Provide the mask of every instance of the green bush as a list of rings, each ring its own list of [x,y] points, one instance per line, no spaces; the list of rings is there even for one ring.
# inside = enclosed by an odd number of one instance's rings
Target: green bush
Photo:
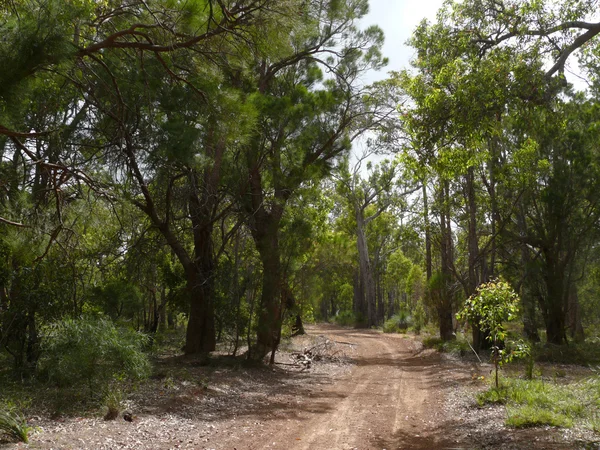
[[[150,361],[142,349],[147,342],[146,336],[129,329],[117,328],[112,321],[105,318],[82,318],[80,319],[66,319],[49,326],[45,331],[42,357],[40,361],[41,373],[60,387],[66,387],[80,383],[87,383],[91,390],[99,384],[106,385],[113,380],[137,380],[145,378],[150,374]]]
[[[23,416],[8,407],[0,405],[0,435],[3,435],[14,441],[27,443],[29,434],[31,430]]]
[[[413,328],[416,334],[419,334],[426,323],[426,314],[424,306],[421,300],[419,300],[414,310],[413,315]]]
[[[471,350],[468,342],[465,338],[457,337],[457,339],[450,341],[444,341],[438,336],[429,336],[423,339],[423,344],[425,348],[433,348],[440,352],[452,354],[458,356],[464,356],[472,351]]]
[[[357,326],[359,321],[356,316],[352,311],[344,311],[339,313],[334,317],[334,321],[337,325],[344,326],[353,326],[351,327]]]
[[[393,315],[392,317],[384,322],[383,329],[384,333],[394,333],[405,332],[409,325],[410,317],[407,311],[403,309],[401,309],[398,314]]]

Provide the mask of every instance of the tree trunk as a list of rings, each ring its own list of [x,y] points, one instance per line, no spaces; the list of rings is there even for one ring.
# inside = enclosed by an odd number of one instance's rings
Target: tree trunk
[[[466,193],[468,216],[468,277],[467,288],[465,293],[467,297],[474,295],[479,284],[477,265],[477,260],[479,256],[479,252],[477,232],[476,207],[474,167],[469,167],[466,176]],[[477,351],[485,347],[486,341],[486,335],[485,331],[480,329],[478,318],[471,323],[472,331],[473,348]]]
[[[431,236],[431,232],[429,218],[428,200],[427,189],[427,184],[424,179],[422,188],[423,200],[423,215],[425,226],[425,235],[426,257],[426,278],[428,282],[432,275],[432,253]]]
[[[213,303],[214,291],[214,267],[215,267],[212,236],[213,222],[211,218],[211,212],[206,209],[214,204],[208,201],[208,192],[203,192],[201,200],[197,195],[197,190],[190,195],[189,202],[189,209],[193,228],[194,250],[194,260],[186,266],[187,280],[187,287],[190,297],[190,312],[186,335],[185,354],[204,353],[214,351],[216,346],[216,336],[214,307]],[[189,180],[196,185],[197,180],[193,174]]]
[[[360,268],[356,268],[354,271],[353,282],[353,303],[355,316],[358,318],[362,317],[363,321],[367,316],[367,308],[365,300],[362,278],[360,275]]]
[[[545,277],[547,292],[543,309],[546,326],[547,342],[552,344],[561,345],[566,342],[566,336],[565,332],[566,324],[565,305],[564,272],[558,263],[558,258],[550,251],[545,251],[546,265],[546,272]]]
[[[367,310],[366,324],[369,328],[377,324],[376,292],[371,263],[370,261],[364,221],[360,211],[356,211],[357,229],[357,245],[359,257],[360,273],[362,284],[363,285]]]
[[[194,354],[211,352],[215,350],[216,343],[214,313],[211,295],[211,283],[207,282],[204,276],[198,273],[195,273],[187,279],[187,287],[190,297],[190,311],[188,324],[186,334],[186,342],[184,350],[186,354]]]
[[[447,341],[454,339],[453,326],[452,295],[450,283],[452,271],[451,272],[452,254],[452,234],[450,218],[449,193],[449,185],[448,181],[442,181],[440,213],[441,231],[440,247],[441,253],[441,270],[440,295],[438,309],[440,336],[442,340]]]
[[[253,359],[258,361],[263,359],[269,351],[275,351],[278,344],[281,331],[282,319],[282,276],[279,243],[279,230],[281,218],[283,214],[283,200],[282,204],[272,204],[271,211],[267,211],[264,204],[259,204],[253,214],[250,226],[253,238],[262,263],[262,291],[257,315],[258,317],[256,335],[257,339],[256,344],[251,353]],[[254,186],[258,196],[262,193],[259,182]]]
[[[569,291],[567,307],[568,319],[568,326],[570,337],[576,341],[579,342],[583,341],[585,337],[583,326],[582,326],[577,287],[575,283],[571,283]]]

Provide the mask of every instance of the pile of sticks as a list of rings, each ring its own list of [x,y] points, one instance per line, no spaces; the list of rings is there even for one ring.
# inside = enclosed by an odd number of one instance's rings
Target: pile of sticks
[[[338,342],[319,336],[319,342],[311,347],[306,347],[300,352],[295,352],[291,353],[290,358],[292,361],[292,365],[300,367],[302,371],[310,369],[314,362],[325,360],[332,362],[343,362],[347,357],[347,356],[342,348],[338,348],[338,344],[343,344],[352,346],[355,344],[344,342]]]

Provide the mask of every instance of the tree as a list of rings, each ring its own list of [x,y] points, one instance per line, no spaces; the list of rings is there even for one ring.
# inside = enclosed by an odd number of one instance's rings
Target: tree
[[[367,12],[367,1],[361,0],[346,3],[328,1],[308,10],[302,18],[305,32],[292,35],[284,41],[287,49],[279,58],[269,58],[260,54],[255,64],[256,72],[247,82],[253,93],[249,99],[256,107],[258,125],[244,149],[245,164],[242,168],[240,206],[261,258],[263,269],[262,289],[257,332],[257,344],[252,356],[259,359],[277,346],[282,320],[281,294],[284,283],[281,265],[280,236],[281,223],[288,203],[305,182],[316,183],[327,175],[336,160],[347,152],[353,140],[392,112],[382,96],[367,96],[374,91],[358,86],[358,76],[370,67],[377,68],[384,62],[379,51],[383,38],[381,31],[375,26],[359,32],[354,23]],[[329,71],[328,78],[323,77],[322,69]]]
[[[458,320],[465,319],[478,322],[481,329],[489,330],[488,338],[492,343],[492,358],[495,368],[495,380],[496,388],[499,388],[498,369],[503,363],[509,361],[512,357],[517,356],[517,352],[509,352],[501,348],[501,344],[506,340],[507,334],[504,323],[515,319],[518,312],[518,296],[507,282],[500,280],[495,280],[479,286],[475,294],[467,299],[463,308],[457,315]],[[520,354],[526,351],[526,347],[521,347],[518,353]]]

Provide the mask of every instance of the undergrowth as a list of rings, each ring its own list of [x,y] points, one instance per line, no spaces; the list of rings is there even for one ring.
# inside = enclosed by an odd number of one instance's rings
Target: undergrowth
[[[27,443],[29,435],[32,429],[27,423],[24,417],[13,409],[5,405],[0,405],[0,436],[5,436],[9,439],[14,441]]]
[[[493,387],[477,396],[477,401],[480,406],[487,404],[502,404],[507,406],[507,415],[506,424],[518,428],[546,425],[569,428],[577,422],[595,431],[600,431],[600,421],[597,413],[600,407],[600,379],[595,377],[568,384],[561,384],[553,380],[536,379],[530,380],[515,378],[502,378],[500,388]]]
[[[383,329],[383,333],[402,333],[407,331],[408,327],[411,322],[411,318],[407,311],[401,310],[399,313],[394,315],[389,319],[384,322]]]
[[[472,352],[469,345],[468,341],[462,336],[450,341],[444,341],[440,338],[435,336],[428,336],[423,339],[423,345],[427,348],[433,348],[440,352],[453,354],[459,356],[464,356]]]

